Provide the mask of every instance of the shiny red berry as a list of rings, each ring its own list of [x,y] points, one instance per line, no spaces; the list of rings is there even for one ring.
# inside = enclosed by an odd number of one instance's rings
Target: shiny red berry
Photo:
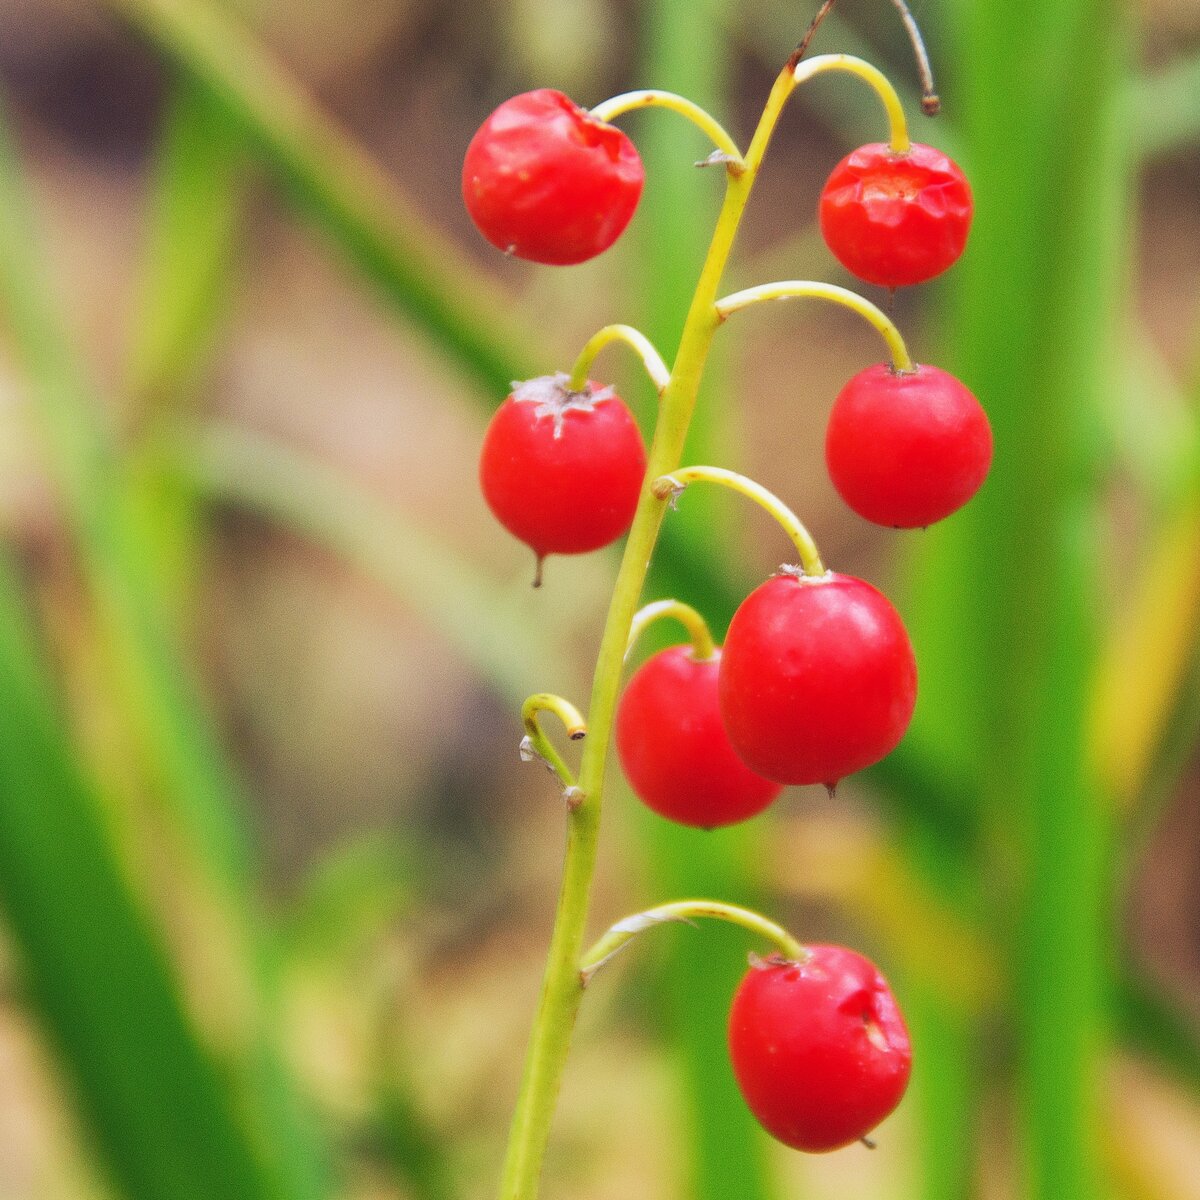
[[[993,446],[989,420],[976,398],[957,378],[933,366],[918,366],[914,372],[899,373],[887,364],[874,365],[856,375],[845,385],[834,403],[826,433],[826,460],[831,480],[846,503],[863,518],[881,525],[903,528],[924,527],[943,519],[965,504],[981,486],[990,468]]]
[[[735,753],[722,725],[717,696],[720,649],[709,658],[696,660],[691,645],[673,646],[650,657],[632,676],[622,696],[616,718],[616,742],[621,764],[634,793],[651,809],[669,819],[690,826],[713,828],[744,820],[765,809],[781,790],[781,786],[754,773]]]
[[[915,705],[917,676],[914,653],[901,619],[887,598],[861,579],[833,573],[814,578],[784,572],[761,585],[745,599],[733,617],[726,637],[719,679],[720,712],[734,748],[747,765],[767,778],[788,784],[836,783],[842,777],[875,763],[897,746],[907,727]]]
[[[645,175],[639,154],[630,139],[613,125],[595,119],[559,91],[540,89],[515,96],[498,107],[484,122],[467,148],[462,175],[463,197],[470,216],[484,237],[500,250],[540,263],[564,265],[585,261],[607,249],[625,229],[639,201]]]
[[[628,530],[635,512],[645,472],[646,456],[640,431],[626,405],[611,389],[589,381],[581,392],[570,391],[565,373],[519,383],[495,414],[484,437],[479,470],[483,495],[496,517],[513,535],[533,548],[537,555],[582,553],[607,545]]]
[[[943,272],[958,259],[965,245],[973,213],[971,190],[961,170],[950,158],[930,146],[914,143],[908,152],[899,155],[884,144],[868,144],[852,152],[835,167],[820,196],[819,223],[828,248],[851,273],[868,282],[891,288],[919,284]]]
[[[749,1108],[767,1131],[790,1147],[811,1152],[824,1152],[844,1147],[864,1137],[895,1109],[906,1091],[911,1069],[911,1048],[908,1034],[890,987],[874,965],[856,952],[838,946],[814,945],[804,961],[765,960],[752,966],[733,997],[728,1040],[734,1073]]]

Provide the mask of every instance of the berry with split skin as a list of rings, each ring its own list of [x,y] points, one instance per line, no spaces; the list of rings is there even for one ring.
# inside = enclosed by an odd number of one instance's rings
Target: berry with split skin
[[[834,168],[822,192],[818,208],[820,228],[830,250],[851,273],[868,282],[891,288],[914,285],[935,277],[953,264],[963,252],[973,215],[973,201],[969,185],[960,168],[941,151],[915,142],[906,153],[897,153],[884,143],[873,143],[853,151]]]
[[[825,448],[827,468],[836,488],[849,507],[869,521],[896,528],[923,528],[952,514],[974,496],[986,478],[992,460],[993,442],[988,418],[974,395],[955,377],[935,367],[922,365],[910,372],[898,372],[888,364],[877,364],[853,376],[836,398],[827,428]]]
[[[645,175],[640,156],[630,139],[614,125],[595,119],[559,91],[539,88],[504,101],[483,123],[466,150],[462,176],[463,200],[475,225],[490,243],[509,254],[543,264],[566,265],[582,262],[603,252],[621,235],[638,205]]]
[[[784,784],[823,784],[832,788],[840,779],[881,759],[897,745],[909,724],[916,701],[917,671],[912,646],[898,613],[884,595],[859,578],[830,572],[815,578],[787,569],[752,591],[735,613],[726,637],[719,677],[719,701],[725,728],[738,755],[757,773]]]
[[[905,1092],[911,1071],[911,1044],[902,1016],[886,980],[869,960],[849,949],[831,945],[813,945],[804,960],[769,959],[755,962],[737,989],[730,1013],[729,1046],[735,1078],[750,1110],[769,1133],[792,1148],[810,1152],[830,1152],[864,1138],[896,1108]]]
[[[652,810],[677,823],[708,829],[739,822],[761,812],[778,796],[782,786],[757,774],[744,764],[731,746],[720,717],[717,692],[721,652],[719,648],[708,658],[697,658],[691,644],[672,646],[650,657],[632,676],[621,698],[616,718],[615,737],[621,764],[634,793]]]
[[[566,373],[519,382],[495,414],[485,434],[478,470],[483,494],[495,517],[516,537],[531,547],[540,560],[549,554],[581,554],[609,544],[628,530],[636,510],[646,466],[646,454],[640,431],[627,406],[614,391],[589,380],[580,391],[571,391]]]

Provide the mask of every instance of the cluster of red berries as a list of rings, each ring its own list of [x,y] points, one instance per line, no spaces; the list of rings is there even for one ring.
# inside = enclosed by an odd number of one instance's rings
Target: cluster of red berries
[[[559,91],[541,88],[506,100],[482,123],[465,154],[462,178],[464,203],[477,228],[492,245],[519,258],[552,265],[578,264],[600,254],[617,240],[633,216],[643,189],[645,171],[635,146],[621,130],[592,116]],[[973,212],[971,191],[960,168],[942,152],[920,143],[899,154],[883,144],[868,144],[852,152],[833,169],[819,202],[820,228],[830,249],[848,270],[863,280],[890,288],[915,285],[935,277],[955,262],[965,246]]]
[[[850,576],[785,569],[752,592],[735,614],[723,646],[704,658],[685,645],[651,656],[630,679],[617,712],[615,741],[632,789],[655,811],[686,825],[711,828],[753,817],[790,784],[834,783],[888,755],[906,731],[916,700],[916,663],[906,630],[891,603],[871,585]],[[907,1035],[886,982],[869,962],[848,949],[816,945],[802,961],[758,961],[736,992],[730,1024],[731,1053],[740,1088],[762,1125],[788,1145],[807,1150],[830,1150],[861,1138],[896,1106],[906,1085],[912,1060]],[[488,118],[469,145],[462,186],[468,211],[485,238],[508,253],[543,263],[577,264],[609,248],[630,221],[644,185],[641,161],[628,137],[552,90],[538,90],[507,100]],[[576,387],[562,374],[516,384],[487,431],[479,467],[483,493],[500,522],[539,556],[595,550],[627,532],[645,484],[646,451],[632,415],[612,389],[590,381]],[[903,371],[882,363],[853,377],[835,400],[825,443],[830,478],[851,508],[873,523],[911,529],[937,522],[964,504],[982,484],[992,458],[991,432],[982,409],[963,383],[932,366]],[[819,199],[820,228],[837,259],[863,280],[891,288],[923,282],[951,266],[964,248],[972,212],[971,194],[958,166],[934,149],[916,144],[903,154],[873,144],[854,151],[834,170]]]
[[[469,145],[463,167],[463,192],[468,212],[489,242],[519,257],[550,264],[579,263],[608,249],[626,227],[641,196],[644,174],[637,150],[623,132],[583,111],[559,91],[540,89],[511,98],[489,115]],[[485,494],[502,523],[540,555],[593,550],[625,532],[618,515],[635,509],[643,455],[623,402],[591,382],[579,394],[563,390],[556,402],[539,380],[518,389],[500,411],[486,444],[482,472]],[[903,528],[926,527],[960,508],[981,485],[991,463],[992,439],[986,416],[970,390],[948,373],[924,364],[906,372],[881,363],[852,377],[834,403],[827,431],[826,461],[834,485],[853,511],[877,524]],[[962,172],[949,158],[930,147],[915,143],[903,155],[876,143],[855,150],[834,169],[820,197],[820,229],[835,256],[858,277],[890,288],[931,279],[951,265],[963,251],[972,215],[971,193]],[[604,510],[604,520],[584,511],[583,496]],[[552,432],[552,454],[540,448]]]

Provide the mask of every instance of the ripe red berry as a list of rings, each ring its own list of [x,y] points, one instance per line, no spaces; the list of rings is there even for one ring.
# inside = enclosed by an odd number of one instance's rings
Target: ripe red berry
[[[500,522],[541,557],[551,553],[578,554],[607,545],[628,530],[634,516],[645,472],[646,456],[640,432],[626,405],[611,389],[589,381],[582,392],[570,391],[565,373],[519,383],[496,412],[485,435],[480,460],[480,481],[485,499]]]
[[[513,97],[499,106],[484,122],[468,146],[463,167],[463,195],[468,212],[484,237],[501,250],[532,261],[560,265],[579,263],[603,252],[620,236],[633,214],[643,189],[644,171],[639,154],[630,139],[616,127],[593,118],[561,92],[543,88]]]
[[[621,698],[616,718],[616,743],[622,766],[633,790],[646,805],[664,817],[686,825],[713,828],[741,821],[762,811],[780,792],[781,786],[752,772],[734,752],[721,722],[717,696],[720,649],[709,658],[697,661],[689,644],[673,646],[650,657],[631,678]]]
[[[852,152],[835,167],[820,196],[819,223],[828,247],[848,270],[865,281],[893,288],[921,283],[941,273],[957,260],[965,245],[973,213],[971,190],[960,168],[944,154],[930,146],[914,143],[908,152],[899,155],[884,144],[868,144]]]
[[[845,385],[834,403],[826,433],[826,461],[832,481],[846,503],[862,517],[882,525],[903,528],[926,527],[953,513],[973,496],[986,478],[992,457],[992,434],[986,414],[973,394],[957,378],[933,366],[918,366],[914,372],[899,373],[887,364],[874,365],[856,375]]]
[[[815,945],[803,961],[768,960],[754,964],[735,993],[730,1016],[729,1040],[733,1071],[748,1106],[766,1130],[790,1147],[811,1152],[832,1151],[862,1139],[895,1109],[905,1092],[911,1069],[910,1039],[892,992],[876,967],[861,955],[839,946]]]
[[[833,573],[814,578],[783,572],[760,586],[743,601],[729,626],[718,680],[722,719],[736,752],[754,771],[785,784],[835,783],[842,777],[877,762],[894,748],[905,732],[915,705],[917,675],[913,651],[900,617],[885,596],[861,579]]]

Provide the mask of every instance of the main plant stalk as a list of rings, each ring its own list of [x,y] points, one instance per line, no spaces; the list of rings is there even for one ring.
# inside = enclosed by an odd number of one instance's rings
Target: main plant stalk
[[[645,482],[614,587],[593,680],[588,729],[578,783],[583,798],[569,814],[563,878],[541,994],[512,1125],[499,1194],[501,1200],[534,1200],[574,1023],[583,992],[580,968],[595,863],[605,768],[626,647],[667,503],[652,493],[651,482],[679,467],[712,339],[721,322],[715,304],[722,275],[772,131],[795,82],[791,69],[785,69],[775,83],[740,171],[728,171],[725,198],[685,324],[667,387],[663,391],[649,455]]]

